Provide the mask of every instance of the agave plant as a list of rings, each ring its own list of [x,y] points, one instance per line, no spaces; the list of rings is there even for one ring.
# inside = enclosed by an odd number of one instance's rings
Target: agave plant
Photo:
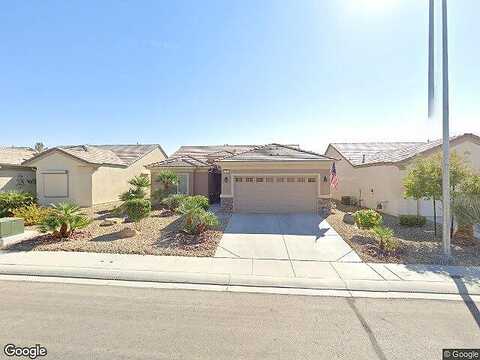
[[[87,216],[83,214],[80,207],[73,203],[69,202],[61,203],[52,206],[52,212],[45,218],[41,224],[40,229],[43,232],[52,232],[54,237],[67,238],[73,234],[75,230],[88,226],[92,222]]]
[[[453,212],[456,217],[458,223],[463,226],[476,224],[480,223],[480,196],[476,195],[463,195],[457,197],[453,203]]]

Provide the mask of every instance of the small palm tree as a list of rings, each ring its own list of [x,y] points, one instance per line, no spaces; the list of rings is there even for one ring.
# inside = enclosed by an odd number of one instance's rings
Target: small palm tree
[[[54,237],[67,238],[73,234],[75,230],[88,226],[92,222],[89,218],[81,212],[81,208],[75,204],[70,202],[63,203],[60,203],[56,205],[52,205],[53,210],[51,214],[47,216],[40,226],[40,230],[43,232],[52,232]]]
[[[172,190],[178,183],[178,177],[176,173],[170,170],[166,170],[161,172],[157,178],[157,179],[162,185],[162,191],[167,195],[171,194]]]

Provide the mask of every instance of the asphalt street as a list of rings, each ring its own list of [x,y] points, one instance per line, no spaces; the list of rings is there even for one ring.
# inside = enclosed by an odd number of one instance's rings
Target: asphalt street
[[[381,299],[355,299],[351,298],[258,294],[206,291],[176,290],[54,283],[0,281],[0,341],[3,358],[9,358],[3,354],[3,347],[10,342],[18,346],[32,346],[39,344],[47,349],[47,359],[299,359],[441,359],[442,348],[478,348],[480,344],[480,326],[474,315],[478,305],[459,301]]]

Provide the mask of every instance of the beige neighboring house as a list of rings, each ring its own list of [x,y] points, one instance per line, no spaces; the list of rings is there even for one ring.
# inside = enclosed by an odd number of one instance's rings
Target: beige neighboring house
[[[27,147],[0,147],[0,192],[17,191],[23,191],[35,194],[36,190],[36,184],[35,171],[30,167],[21,165],[24,161],[29,159],[37,153],[34,149]]]
[[[287,213],[302,212],[315,213],[328,206],[330,195],[330,182],[329,174],[333,159],[324,155],[301,149],[296,145],[269,144],[260,146],[250,145],[196,146],[183,146],[168,159],[148,166],[152,173],[152,186],[155,191],[159,185],[155,180],[160,171],[167,169],[175,171],[180,179],[177,189],[178,193],[209,195],[211,203],[219,199],[223,210],[247,213]]]
[[[72,201],[80,206],[85,207],[118,201],[118,196],[129,188],[128,180],[138,175],[145,175],[150,177],[150,172],[145,165],[168,158],[159,144],[150,145],[86,145],[62,146],[51,148],[25,161],[23,165],[34,167],[36,171],[36,182],[37,196],[39,203],[46,205],[66,201]]]
[[[441,140],[427,142],[419,142],[363,143],[330,143],[325,153],[325,155],[342,160],[335,163],[339,182],[337,188],[332,191],[332,197],[340,200],[342,196],[351,196],[358,200],[362,206],[377,209],[383,212],[397,216],[403,214],[416,214],[417,201],[404,199],[403,179],[407,174],[414,160],[418,157],[426,157],[441,152]],[[451,150],[456,152],[459,156],[463,157],[476,172],[480,173],[480,137],[473,134],[464,134],[464,135],[452,137],[450,142]],[[421,214],[433,220],[433,207],[431,201],[423,200],[419,202]],[[437,204],[437,214],[441,217],[441,202]]]

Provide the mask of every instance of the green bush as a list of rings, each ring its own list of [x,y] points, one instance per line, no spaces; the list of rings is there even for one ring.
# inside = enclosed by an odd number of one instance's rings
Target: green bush
[[[143,199],[132,199],[125,202],[124,205],[125,211],[128,217],[132,221],[137,222],[146,217],[148,217],[151,211],[151,204],[149,200]]]
[[[393,230],[387,227],[378,225],[373,228],[372,231],[375,235],[379,241],[379,245],[381,250],[385,253],[391,253],[396,251],[398,247],[398,242],[393,238],[394,232]]]
[[[0,217],[8,217],[13,215],[13,211],[19,208],[34,204],[35,202],[35,197],[31,193],[25,192],[12,191],[10,192],[0,192]]]
[[[381,224],[383,220],[382,216],[377,212],[375,210],[369,209],[365,209],[357,211],[353,214],[355,221],[355,222],[359,228],[366,229],[370,229],[376,226]]]
[[[188,196],[181,199],[180,204],[176,210],[178,212],[183,214],[194,208],[200,208],[204,210],[208,210],[209,206],[209,202],[207,197],[200,195],[196,195],[198,196]]]
[[[426,219],[424,216],[410,215],[400,215],[399,218],[399,224],[403,226],[413,227],[416,226],[424,226],[426,223]]]
[[[29,226],[30,225],[38,225],[42,223],[53,211],[51,208],[41,207],[36,204],[32,204],[27,206],[19,208],[13,210],[13,216],[24,219],[25,225]]]
[[[197,235],[202,233],[207,230],[219,226],[219,221],[217,217],[211,212],[206,211],[199,207],[194,207],[184,214],[185,218],[184,219],[183,227],[183,231],[189,234]]]
[[[162,200],[161,203],[171,210],[173,211],[177,209],[181,204],[183,200],[187,197],[187,195],[179,194],[175,194],[167,197]]]
[[[43,232],[52,232],[53,237],[68,238],[75,232],[75,230],[83,228],[89,225],[91,221],[86,215],[82,213],[80,207],[73,203],[67,202],[65,203],[61,203],[52,206],[51,213],[42,221],[40,229]]]
[[[150,181],[147,176],[143,175],[139,175],[132,178],[128,182],[131,186],[131,188],[125,192],[120,195],[119,198],[122,201],[126,201],[134,199],[143,199],[147,196],[146,190],[150,185]]]

